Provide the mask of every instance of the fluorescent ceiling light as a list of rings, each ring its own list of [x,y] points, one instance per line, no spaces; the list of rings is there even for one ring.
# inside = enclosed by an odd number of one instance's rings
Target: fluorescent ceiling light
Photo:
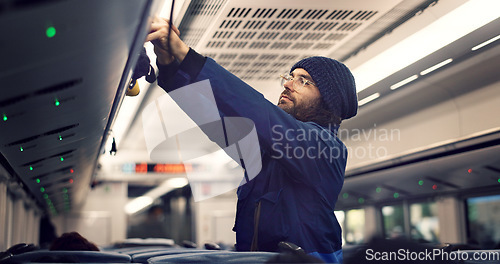
[[[452,62],[453,60],[454,59],[450,58],[433,66],[425,70],[420,73],[421,75],[425,75],[431,72],[448,64]]]
[[[500,39],[500,35],[497,36],[478,45],[473,47],[471,50],[474,51],[479,49],[499,39]]]
[[[161,184],[157,187],[149,191],[142,196],[134,199],[126,204],[125,209],[126,214],[134,214],[153,203],[154,200],[174,189],[182,187],[188,184],[187,178],[181,177],[176,178],[171,178],[166,180]]]
[[[358,106],[361,106],[368,103],[369,102],[370,102],[380,97],[380,93],[376,93],[374,94],[373,94],[363,99],[358,102]]]
[[[167,179],[168,184],[173,188],[179,188],[183,187],[188,184],[188,182],[187,178],[173,178],[168,180]]]
[[[471,32],[492,21],[500,16],[500,1],[496,0],[470,0],[412,35],[353,70],[353,74],[356,79],[358,92],[363,90],[392,74],[408,66],[426,56],[451,43]]]
[[[418,75],[414,75],[412,76],[411,76],[391,86],[390,87],[391,90],[394,90],[401,87],[402,86],[417,79],[418,77]]]
[[[128,214],[133,214],[139,211],[149,205],[152,204],[153,200],[151,197],[146,196],[142,196],[137,198],[136,198],[126,204],[125,208],[125,212]]]

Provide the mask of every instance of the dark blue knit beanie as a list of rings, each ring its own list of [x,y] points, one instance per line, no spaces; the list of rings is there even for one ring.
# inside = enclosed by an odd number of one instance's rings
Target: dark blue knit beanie
[[[342,63],[336,60],[325,57],[316,56],[303,59],[298,62],[291,68],[290,72],[297,68],[301,68],[307,71],[319,89],[322,98],[329,110],[342,119],[349,119],[357,114],[358,105],[356,89],[354,78],[349,69]]]

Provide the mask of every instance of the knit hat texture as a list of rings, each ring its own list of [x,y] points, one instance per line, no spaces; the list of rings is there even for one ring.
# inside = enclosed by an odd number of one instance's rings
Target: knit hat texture
[[[342,119],[349,119],[357,114],[358,104],[355,80],[350,70],[342,63],[336,60],[325,57],[315,56],[303,59],[298,62],[291,68],[290,72],[297,68],[301,68],[309,73],[319,90],[323,101],[325,102],[328,109],[330,111]]]

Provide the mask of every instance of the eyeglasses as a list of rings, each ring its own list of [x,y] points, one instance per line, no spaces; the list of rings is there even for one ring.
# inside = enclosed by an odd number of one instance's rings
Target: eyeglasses
[[[300,91],[303,87],[308,86],[316,86],[315,83],[312,82],[308,80],[301,76],[294,77],[291,75],[287,73],[288,74],[284,74],[280,75],[281,87],[282,85],[284,88],[284,84],[289,81],[293,81],[293,89],[296,91]]]

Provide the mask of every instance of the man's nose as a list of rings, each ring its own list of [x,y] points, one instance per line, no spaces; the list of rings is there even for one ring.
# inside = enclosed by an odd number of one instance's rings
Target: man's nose
[[[286,90],[295,91],[295,89],[293,87],[293,80],[288,80],[283,84],[285,85],[283,85]]]

